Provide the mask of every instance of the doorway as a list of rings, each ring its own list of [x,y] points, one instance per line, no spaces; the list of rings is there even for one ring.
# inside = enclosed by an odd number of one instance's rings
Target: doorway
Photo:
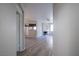
[[[32,38],[36,37],[36,24],[30,24],[32,23],[28,24],[25,24],[25,36],[27,37],[31,37]]]

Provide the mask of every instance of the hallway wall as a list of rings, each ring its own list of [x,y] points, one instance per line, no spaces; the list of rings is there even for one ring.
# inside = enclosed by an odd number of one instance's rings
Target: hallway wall
[[[78,55],[79,57],[79,42],[78,44],[79,40],[79,4],[73,4],[75,3],[71,4],[65,3],[67,4],[63,3],[65,4],[54,4],[53,9],[54,9],[53,13],[54,12],[53,16],[54,14],[54,48],[53,52],[55,56],[77,56]]]
[[[16,54],[16,8],[15,4],[0,4],[0,56],[15,56]]]

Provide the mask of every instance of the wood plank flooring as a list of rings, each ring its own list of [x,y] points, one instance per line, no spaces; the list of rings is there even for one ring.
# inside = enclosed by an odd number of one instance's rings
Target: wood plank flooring
[[[53,43],[53,39],[52,36],[42,36],[44,37],[36,38],[25,37],[26,46],[26,50],[24,52],[19,55],[24,56],[52,56]]]

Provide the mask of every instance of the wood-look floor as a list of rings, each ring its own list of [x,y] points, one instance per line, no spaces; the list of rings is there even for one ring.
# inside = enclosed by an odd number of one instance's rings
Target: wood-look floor
[[[44,37],[37,38],[33,38],[25,37],[26,49],[23,53],[22,53],[19,55],[26,56],[52,56],[52,52],[53,44],[53,40],[52,36],[42,36]]]

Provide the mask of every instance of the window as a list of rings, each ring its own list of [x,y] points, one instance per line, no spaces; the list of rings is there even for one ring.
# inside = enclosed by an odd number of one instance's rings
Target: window
[[[36,30],[36,26],[34,26],[33,29]]]
[[[53,31],[53,24],[51,24],[50,27],[50,31]]]

